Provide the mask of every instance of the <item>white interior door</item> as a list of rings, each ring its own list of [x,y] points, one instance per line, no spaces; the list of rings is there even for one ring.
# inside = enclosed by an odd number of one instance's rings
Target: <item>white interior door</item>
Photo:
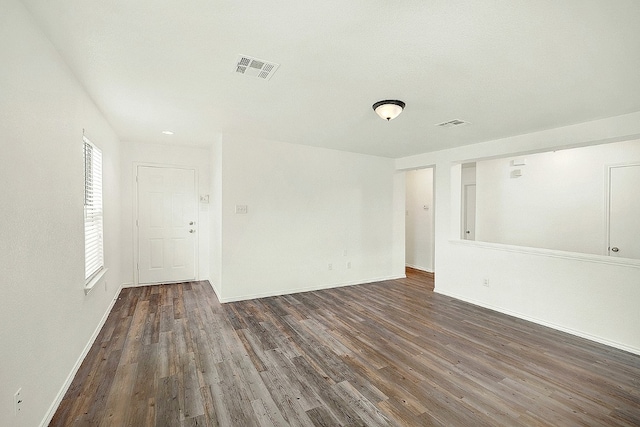
[[[609,232],[608,251],[610,256],[640,259],[640,197],[638,193],[640,186],[640,165],[610,167],[609,172]]]
[[[464,240],[475,240],[476,207],[476,185],[474,184],[464,185]]]
[[[196,205],[195,170],[174,168],[137,166],[137,191],[138,267],[138,283],[165,283],[196,280]]]

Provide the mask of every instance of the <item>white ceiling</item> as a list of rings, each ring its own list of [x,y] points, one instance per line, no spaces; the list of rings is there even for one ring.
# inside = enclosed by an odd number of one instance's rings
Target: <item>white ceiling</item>
[[[207,145],[223,132],[390,157],[400,157],[623,114],[640,110],[640,1],[636,0],[402,0],[244,1],[184,0],[22,0],[123,141]],[[269,82],[234,73],[234,61],[239,53],[278,63],[280,67]],[[398,118],[386,124],[370,107],[376,101],[389,98],[404,100],[408,106]],[[459,118],[472,124],[454,128],[438,128],[434,124]],[[160,134],[166,128],[175,132],[172,137]]]

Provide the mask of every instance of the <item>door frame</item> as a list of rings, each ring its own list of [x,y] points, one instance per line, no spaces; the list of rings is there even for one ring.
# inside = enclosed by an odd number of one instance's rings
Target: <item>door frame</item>
[[[604,197],[605,209],[605,217],[604,221],[605,237],[603,252],[604,256],[610,256],[610,220],[611,198],[611,170],[614,168],[625,167],[640,166],[640,161],[634,161],[630,162],[605,164],[604,168],[605,178],[605,193]]]
[[[194,179],[194,204],[196,211],[198,233],[195,240],[195,255],[194,260],[195,280],[200,280],[199,268],[200,242],[200,225],[199,190],[199,171],[196,166],[192,166],[165,164],[145,162],[134,162],[132,172],[132,222],[133,256],[133,282],[132,286],[146,286],[149,284],[140,284],[139,279],[139,240],[138,213],[139,209],[138,202],[138,183],[137,176],[139,167],[150,167],[172,169],[194,170]]]
[[[404,263],[405,267],[416,268],[406,264],[406,249],[407,245],[406,238],[406,214],[407,210],[406,203],[407,205],[406,190],[406,182],[407,173],[414,171],[428,169],[432,169],[432,182],[431,213],[431,229],[432,235],[431,242],[431,271],[426,272],[435,274],[436,268],[436,230],[435,228],[436,220],[436,167],[435,163],[430,165],[401,170],[404,174],[404,185],[403,190],[404,194],[403,207],[403,238],[404,242],[403,253]]]

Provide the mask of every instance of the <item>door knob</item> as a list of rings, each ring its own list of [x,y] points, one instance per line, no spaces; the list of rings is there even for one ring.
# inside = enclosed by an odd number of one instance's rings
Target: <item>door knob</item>
[[[613,252],[617,252],[615,253],[619,252],[619,248],[617,247],[612,247],[611,250]]]
[[[470,231],[468,230],[464,232],[467,234],[470,234]]]
[[[194,229],[190,229],[189,232],[189,233],[193,233],[191,234],[195,233],[195,230]]]
[[[189,225],[193,225],[196,223],[194,221],[190,221],[189,224]]]

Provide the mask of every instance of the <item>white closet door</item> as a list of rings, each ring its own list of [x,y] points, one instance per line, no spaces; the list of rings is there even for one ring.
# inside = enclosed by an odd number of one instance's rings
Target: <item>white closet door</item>
[[[640,165],[610,167],[609,210],[609,255],[617,257],[640,259],[640,197],[638,191],[640,187]]]

